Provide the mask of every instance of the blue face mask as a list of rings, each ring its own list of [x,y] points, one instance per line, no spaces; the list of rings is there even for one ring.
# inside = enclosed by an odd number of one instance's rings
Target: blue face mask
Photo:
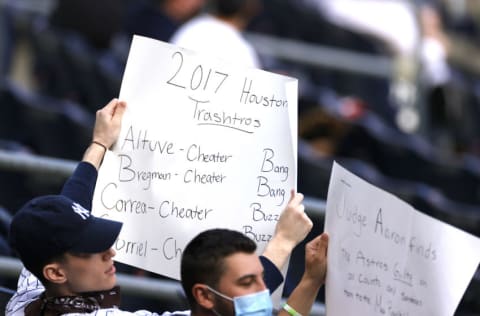
[[[271,316],[272,314],[273,307],[269,291],[268,289],[259,292],[231,298],[207,286],[209,290],[223,298],[232,301],[234,305],[235,315],[238,316]]]

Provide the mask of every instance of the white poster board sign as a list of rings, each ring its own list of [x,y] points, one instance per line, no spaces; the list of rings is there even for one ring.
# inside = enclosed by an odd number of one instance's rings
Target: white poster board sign
[[[421,316],[452,316],[480,262],[480,239],[417,211],[407,204],[394,196],[367,183],[335,163],[333,167],[328,194],[325,229],[330,235],[328,254],[328,268],[326,286],[326,308],[328,316],[370,315]]]
[[[135,36],[132,42],[119,98],[128,102],[119,139],[112,151],[107,154],[100,170],[93,202],[93,214],[125,223],[114,247],[117,261],[170,277],[178,279],[182,250],[193,237],[205,229],[221,227],[239,230],[257,242],[261,253],[274,230],[277,219],[290,197],[290,190],[296,188],[297,116],[297,80],[257,69],[248,69],[145,37]]]

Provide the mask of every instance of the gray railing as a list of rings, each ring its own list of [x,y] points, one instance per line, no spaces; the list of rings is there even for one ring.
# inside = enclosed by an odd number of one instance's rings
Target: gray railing
[[[296,40],[287,39],[264,35],[257,33],[249,33],[245,36],[253,45],[259,54],[286,60],[296,63],[323,68],[340,71],[383,78],[391,78],[393,73],[393,65],[392,58],[381,56],[363,53],[308,43]]]
[[[21,152],[12,152],[4,150],[0,150],[0,169],[36,173],[47,173],[54,176],[59,176],[68,177],[73,171],[78,162],[55,158],[39,156]]]

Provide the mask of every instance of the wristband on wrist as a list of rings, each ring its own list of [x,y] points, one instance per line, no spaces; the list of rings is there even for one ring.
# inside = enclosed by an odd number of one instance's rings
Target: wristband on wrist
[[[302,316],[301,314],[296,311],[296,310],[286,303],[284,303],[282,307],[289,315],[294,316]]]
[[[100,146],[104,149],[105,152],[107,152],[107,147],[101,143],[97,141],[93,140],[92,143],[95,144],[96,144]]]

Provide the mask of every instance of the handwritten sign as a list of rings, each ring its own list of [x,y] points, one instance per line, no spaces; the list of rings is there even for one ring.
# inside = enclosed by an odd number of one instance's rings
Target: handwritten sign
[[[100,170],[93,202],[93,214],[124,222],[124,226],[113,248],[118,252],[115,260],[178,279],[181,255],[184,247],[197,233],[210,228],[223,227],[241,231],[257,242],[260,254],[271,237],[280,214],[290,197],[290,190],[296,187],[297,115],[297,80],[256,69],[244,69],[227,62],[179,48],[169,44],[139,36],[134,36],[121,88],[120,99],[127,101],[127,110],[122,122],[120,137],[112,151],[107,154]]]
[[[419,212],[401,200],[367,183],[335,163],[333,167],[328,194],[325,228],[330,234],[328,253],[328,267],[326,287],[326,308],[328,316],[369,315],[410,316],[452,316],[480,261],[480,239]]]

